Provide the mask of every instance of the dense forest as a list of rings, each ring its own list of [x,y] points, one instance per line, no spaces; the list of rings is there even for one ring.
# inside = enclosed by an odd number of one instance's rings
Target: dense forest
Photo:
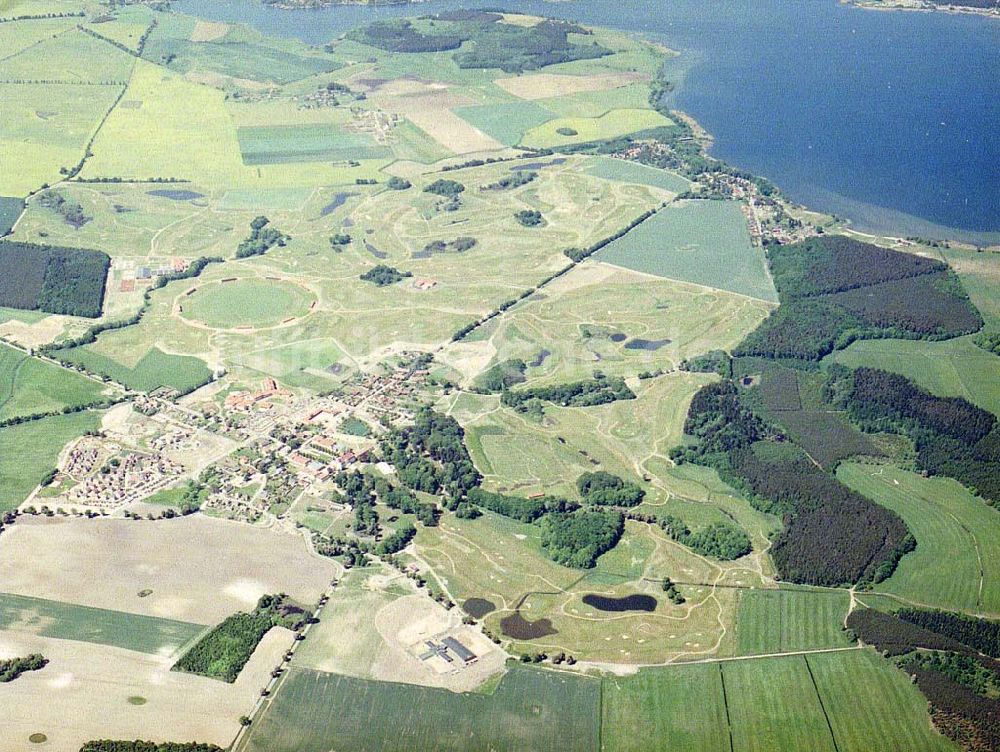
[[[558,63],[597,58],[612,54],[610,50],[594,42],[585,44],[571,42],[569,35],[590,36],[590,31],[574,23],[547,18],[533,26],[528,27],[505,23],[501,13],[473,10],[455,10],[413,20],[407,19],[380,20],[349,33],[348,39],[387,51],[406,53],[456,51],[452,58],[460,68],[479,69],[499,68],[508,73],[518,73]]]
[[[782,305],[735,349],[734,355],[817,360],[857,339],[890,337],[941,339],[975,332],[984,325],[981,317],[968,298],[956,276],[941,262],[887,249],[841,236],[822,236],[791,245],[769,245],[767,258]]]
[[[15,308],[44,311],[50,313],[94,318],[100,316],[103,305],[106,279],[110,265],[109,255],[99,251],[0,240],[0,305]]]
[[[272,627],[281,626],[298,631],[312,617],[309,612],[294,604],[282,594],[261,596],[252,613],[239,612],[228,617],[197,642],[178,660],[173,669],[218,679],[230,683],[234,682],[263,637]]]
[[[624,530],[624,518],[621,513],[613,511],[588,511],[581,510],[574,512],[553,512],[544,517],[541,523],[541,544],[546,553],[555,561],[566,566],[580,568],[592,568],[601,554],[612,549],[618,542]]]
[[[544,386],[515,390],[505,390],[500,400],[503,405],[516,408],[531,400],[539,400],[551,402],[561,406],[582,407],[604,404],[620,400],[636,399],[635,393],[627,386],[622,378],[599,375],[592,379],[551,386]]]

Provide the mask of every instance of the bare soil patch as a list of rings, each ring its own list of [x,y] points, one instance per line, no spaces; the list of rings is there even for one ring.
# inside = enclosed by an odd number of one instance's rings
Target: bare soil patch
[[[285,592],[302,603],[315,603],[337,570],[334,562],[310,554],[301,536],[195,515],[172,520],[138,521],[119,519],[86,520],[78,519],[26,519],[6,531],[0,553],[0,581],[6,592],[204,624],[214,624],[236,611],[252,609],[257,599],[265,593]],[[145,588],[153,591],[145,598],[136,595]]]
[[[198,20],[193,29],[190,38],[192,42],[207,42],[216,40],[221,38],[227,34],[230,28],[228,24],[221,22],[215,22],[202,20]]]
[[[623,72],[581,76],[562,74],[543,73],[496,79],[495,83],[509,93],[522,99],[533,100],[555,97],[584,92],[603,91],[618,88],[640,81],[648,80],[648,76],[632,72]]]

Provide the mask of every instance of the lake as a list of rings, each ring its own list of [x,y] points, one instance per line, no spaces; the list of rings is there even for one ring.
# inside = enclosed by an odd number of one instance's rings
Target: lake
[[[984,244],[1000,241],[1000,21],[975,16],[934,13],[868,11],[829,0],[630,0],[578,0],[560,3],[445,0],[414,5],[372,8],[347,6],[307,11],[285,11],[266,7],[253,0],[174,0],[175,9],[213,19],[247,23],[265,32],[321,45],[353,27],[378,18],[423,14],[461,7],[498,7],[639,32],[682,52],[666,69],[679,88],[671,95],[671,106],[690,112],[715,138],[712,155],[775,181],[793,200],[849,218],[857,228],[882,233],[947,236]]]

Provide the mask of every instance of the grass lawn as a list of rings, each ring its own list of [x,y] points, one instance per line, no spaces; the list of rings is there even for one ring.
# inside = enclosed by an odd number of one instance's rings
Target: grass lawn
[[[5,345],[0,345],[0,420],[58,410],[66,406],[74,406],[92,403],[99,398],[105,386],[70,370],[31,357],[20,351]]]
[[[54,469],[58,455],[67,442],[100,425],[100,413],[91,411],[50,417],[6,428],[0,429],[0,510],[12,509],[23,502],[47,472]]]
[[[204,625],[79,605],[18,595],[0,593],[0,629],[28,632],[47,637],[107,645],[150,654],[167,655],[174,653],[207,629]]]
[[[688,201],[668,207],[598,253],[597,257],[602,261],[642,272],[722,289],[776,303],[778,299],[769,274],[763,249],[752,245],[745,218],[738,203],[722,201]]]
[[[856,490],[900,515],[917,540],[917,549],[903,557],[893,575],[874,587],[879,592],[890,593],[926,606],[1000,616],[1000,513],[970,493],[955,480],[947,478],[926,478],[888,465],[878,466],[844,463],[838,468],[837,477]]]
[[[513,666],[492,695],[454,692],[411,685],[366,680],[294,668],[263,715],[255,721],[244,749],[250,752],[328,752],[332,750],[379,750],[383,752],[448,752],[491,752],[495,750],[532,750],[536,752],[592,752],[599,747],[601,683],[598,679]]]
[[[841,626],[849,605],[849,596],[847,592],[798,591],[786,590],[758,589],[740,591],[736,623],[737,645],[738,655],[749,655],[832,647],[846,647],[849,643]]]
[[[970,336],[938,342],[916,340],[895,340],[887,339],[858,341],[833,356],[834,361],[852,368],[865,367],[877,368],[904,375],[938,396],[961,396],[982,408],[1000,416],[1000,358],[976,346]]]
[[[192,294],[183,299],[183,316],[213,328],[226,329],[244,326],[253,327],[264,327],[276,325],[287,319],[301,316],[308,312],[313,297],[306,289],[296,284],[277,280],[253,279],[242,279],[235,281],[201,286]]]

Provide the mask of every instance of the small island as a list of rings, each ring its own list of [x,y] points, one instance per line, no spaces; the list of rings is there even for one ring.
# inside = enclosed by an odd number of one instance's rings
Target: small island
[[[940,11],[952,13],[974,14],[1000,18],[1000,2],[996,0],[842,0],[858,6],[872,9],[895,10]]]

